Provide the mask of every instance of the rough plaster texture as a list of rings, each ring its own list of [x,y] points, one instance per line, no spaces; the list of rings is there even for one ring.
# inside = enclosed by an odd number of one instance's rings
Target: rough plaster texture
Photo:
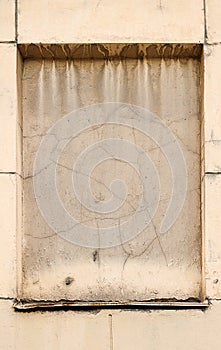
[[[22,296],[26,298],[41,299],[71,299],[92,301],[101,300],[123,301],[168,298],[186,299],[200,296],[201,287],[200,190],[200,171],[199,68],[199,60],[167,60],[157,59],[141,60],[132,59],[124,61],[85,60],[65,61],[39,61],[27,60],[24,65],[23,86],[23,117],[24,157],[23,162],[24,180],[24,250],[23,263],[24,275]],[[71,181],[72,167],[80,153],[90,146],[104,139],[116,138],[127,140],[143,149],[152,159],[157,169],[161,184],[161,194],[159,206],[152,223],[139,235],[127,244],[103,250],[95,250],[79,247],[60,238],[46,224],[38,209],[33,191],[33,165],[36,153],[43,136],[54,123],[73,110],[94,103],[116,101],[135,104],[148,109],[160,117],[171,129],[178,139],[187,165],[188,185],[185,204],[177,221],[165,236],[160,235],[160,225],[171,197],[171,179],[169,167],[159,147],[145,135],[130,127],[104,125],[97,130],[92,128],[82,133],[70,142],[61,154],[57,171],[57,186],[60,197],[66,208],[79,222],[79,233],[83,223],[89,226],[102,228],[118,224],[119,220],[127,221],[137,208],[142,191],[141,184],[142,180],[130,164],[125,164],[113,159],[102,163],[98,163],[91,176],[94,195],[101,203],[110,197],[109,184],[116,178],[121,178],[127,183],[128,197],[125,203],[119,210],[109,214],[99,214],[85,208],[75,196]],[[69,276],[74,280],[70,285],[65,285],[65,279]],[[134,232],[137,225],[135,221]]]
[[[17,14],[15,14],[15,1],[1,0],[0,5],[0,42],[14,41],[16,32],[15,19],[18,18],[18,33],[20,42],[99,42],[151,42],[196,42],[209,43],[208,63],[205,64],[204,71],[208,87],[204,103],[205,117],[204,121],[208,125],[214,122],[212,128],[207,127],[209,139],[211,130],[215,130],[216,140],[220,140],[219,131],[220,119],[219,94],[220,69],[219,64],[221,58],[220,43],[220,4],[219,0],[205,0],[206,11],[203,11],[204,1],[153,1],[142,6],[138,1],[132,10],[131,2],[115,3],[106,2],[83,1],[79,2],[19,0]],[[220,301],[213,301],[213,306],[205,313],[196,310],[140,312],[134,310],[125,312],[115,311],[112,318],[110,309],[99,314],[69,312],[15,313],[12,307],[12,300],[1,300],[0,349],[89,349],[135,349],[181,349],[202,350],[210,348],[217,349],[221,347],[220,327],[221,315]],[[216,174],[206,178],[206,193],[204,203],[206,207],[204,219],[206,248],[207,294],[214,299],[221,297],[219,285],[220,265],[220,236],[219,207],[221,187],[219,165],[219,146],[213,145],[206,150],[207,171]],[[7,176],[1,175],[1,207],[0,211],[1,221],[1,267],[1,298],[14,297],[15,287],[15,217],[14,213],[15,205],[14,186]],[[13,96],[15,77],[10,77],[11,73],[15,74],[14,64],[6,64],[11,60],[6,53],[1,56],[3,74],[0,74],[0,84],[3,88],[7,82],[7,88],[1,91],[1,127],[4,123],[4,130],[1,134],[0,140],[5,140],[1,145],[1,172],[15,172],[15,154],[7,151],[6,144],[14,150],[15,132],[10,132],[15,126],[15,119],[11,119],[14,98],[8,103],[8,88]],[[5,44],[6,51],[11,51],[11,45]],[[123,7],[124,14],[117,10]],[[7,126],[10,119],[11,129]],[[98,9],[94,9],[98,3]],[[8,118],[2,118],[7,114]]]

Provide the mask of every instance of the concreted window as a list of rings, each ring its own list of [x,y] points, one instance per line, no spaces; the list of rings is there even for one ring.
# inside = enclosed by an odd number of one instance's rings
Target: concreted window
[[[201,49],[199,45],[100,44],[96,45],[25,45],[20,48],[24,58],[23,81],[23,221],[21,298],[31,300],[63,300],[87,302],[141,302],[153,300],[186,300],[202,298],[202,247],[200,209],[200,60]]]

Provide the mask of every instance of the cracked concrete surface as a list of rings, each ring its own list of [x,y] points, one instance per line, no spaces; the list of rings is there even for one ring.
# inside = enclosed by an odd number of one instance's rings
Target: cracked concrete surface
[[[26,60],[24,66],[23,87],[24,203],[23,287],[21,296],[25,298],[57,300],[62,299],[92,301],[101,300],[126,301],[170,298],[185,299],[191,296],[199,299],[201,288],[200,196],[199,185],[200,164],[199,69],[198,59],[170,60],[156,59],[140,60],[135,59],[113,61],[93,60],[56,61]],[[132,165],[118,159],[107,148],[103,149],[109,158],[95,167],[89,177],[82,169],[78,174],[88,177],[93,195],[98,204],[104,203],[111,198],[121,201],[121,196],[111,190],[110,183],[117,178],[123,179],[127,187],[127,198],[117,210],[107,214],[91,211],[78,200],[73,190],[71,173],[78,156],[89,146],[108,138],[117,138],[129,141],[139,147],[150,156],[155,165],[159,175],[161,188],[158,210],[150,225],[133,240],[114,248],[104,249],[88,249],[74,245],[64,240],[54,233],[44,221],[37,207],[34,196],[32,178],[35,155],[42,138],[54,123],[72,110],[89,104],[106,101],[118,101],[140,105],[158,115],[170,128],[177,138],[186,159],[188,174],[188,183],[187,196],[183,210],[176,223],[167,234],[161,236],[158,230],[171,196],[172,181],[169,167],[164,155],[154,142],[136,129],[120,125],[110,125],[104,124],[89,128],[68,143],[59,158],[57,169],[57,187],[60,198],[66,208],[78,221],[79,235],[82,224],[97,228],[97,233],[103,227],[115,226],[121,238],[122,233],[120,227],[136,211],[142,192],[142,181]],[[64,282],[68,275],[74,280],[68,287]]]

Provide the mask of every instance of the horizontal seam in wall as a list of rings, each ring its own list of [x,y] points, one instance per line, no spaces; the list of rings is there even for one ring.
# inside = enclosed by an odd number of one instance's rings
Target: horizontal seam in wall
[[[18,43],[14,40],[10,41],[0,41],[0,44],[16,44]]]
[[[205,175],[221,175],[221,171],[212,171],[210,172],[205,172]]]
[[[14,301],[15,299],[15,297],[6,297],[0,296],[0,300],[9,300]]]
[[[204,45],[207,46],[216,46],[221,44],[221,41],[212,42],[210,41],[211,42],[206,41]]]

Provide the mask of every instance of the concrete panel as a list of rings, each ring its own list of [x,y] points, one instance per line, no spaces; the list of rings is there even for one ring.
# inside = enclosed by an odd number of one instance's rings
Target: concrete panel
[[[218,0],[206,0],[206,17],[207,31],[208,43],[216,43],[221,42],[221,24],[220,20],[221,16],[221,12],[220,1]]]
[[[221,241],[220,237],[221,231],[221,219],[219,202],[221,194],[221,175],[210,174],[205,176],[205,223],[206,263],[206,293],[209,298],[221,298]]]
[[[77,312],[71,311],[18,313],[13,311],[11,301],[1,300],[0,305],[1,320],[0,327],[0,344],[2,349],[7,350],[39,350],[40,347],[43,350],[84,350],[93,349],[104,350],[108,349],[113,350],[120,350],[124,349],[135,350],[133,348],[157,350],[166,349],[175,350],[179,349],[184,350],[188,349],[195,350],[207,350],[208,348],[219,349],[221,346],[220,330],[221,308],[221,303],[214,301],[212,306],[208,310],[204,312],[200,310],[174,310],[146,311],[130,310],[126,311],[112,310],[105,310],[98,312]]]
[[[1,234],[0,255],[0,267],[1,265],[0,274],[0,297],[16,297],[16,175],[6,175],[0,174],[0,194],[1,192],[0,201],[0,230]]]
[[[113,315],[113,349],[120,350],[125,347],[129,350],[133,350],[134,348],[155,350],[166,349],[174,350],[178,349],[183,350],[189,349],[194,350],[201,350],[210,348],[219,349],[221,345],[221,338],[219,335],[219,330],[221,311],[220,303],[215,302],[211,309],[205,312],[192,310],[180,311],[167,311],[137,312],[123,312]]]
[[[36,43],[40,42],[44,43],[86,43],[91,42],[95,43],[102,42],[182,42],[198,43],[204,41],[204,23],[203,0],[188,1],[182,0],[169,0],[151,1],[139,0],[135,3],[127,0],[120,1],[116,0],[111,1],[107,0],[97,1],[99,0],[76,1],[68,0],[62,1],[58,0],[45,2],[44,0],[37,1],[23,0],[19,0],[18,3],[18,35],[20,43]]]
[[[221,45],[210,45],[204,47],[204,113],[205,153],[205,172],[220,172],[221,168],[221,101],[220,97],[221,81],[221,71],[220,67],[221,53]]]
[[[15,41],[15,0],[3,0],[1,1],[0,2],[0,42]]]
[[[2,320],[0,327],[0,343],[1,349],[7,350],[11,349],[16,350],[27,349],[40,350],[58,349],[73,350],[88,350],[89,348],[101,350],[108,349],[110,341],[108,318],[106,313],[100,314],[85,312],[47,312],[21,313],[17,313],[13,310],[11,301],[0,301],[0,311]]]
[[[19,94],[17,94],[17,88],[18,80],[21,80],[21,74],[18,74],[21,68],[21,61],[19,56],[17,53],[17,47],[13,44],[0,44],[0,58],[1,62],[0,71],[0,102],[1,106],[0,125],[1,123],[0,132],[0,172],[20,172],[21,170],[20,162],[17,156],[18,139],[21,127],[19,105],[18,103],[21,98],[21,83],[20,85]],[[18,150],[18,154],[21,154],[21,146]]]

